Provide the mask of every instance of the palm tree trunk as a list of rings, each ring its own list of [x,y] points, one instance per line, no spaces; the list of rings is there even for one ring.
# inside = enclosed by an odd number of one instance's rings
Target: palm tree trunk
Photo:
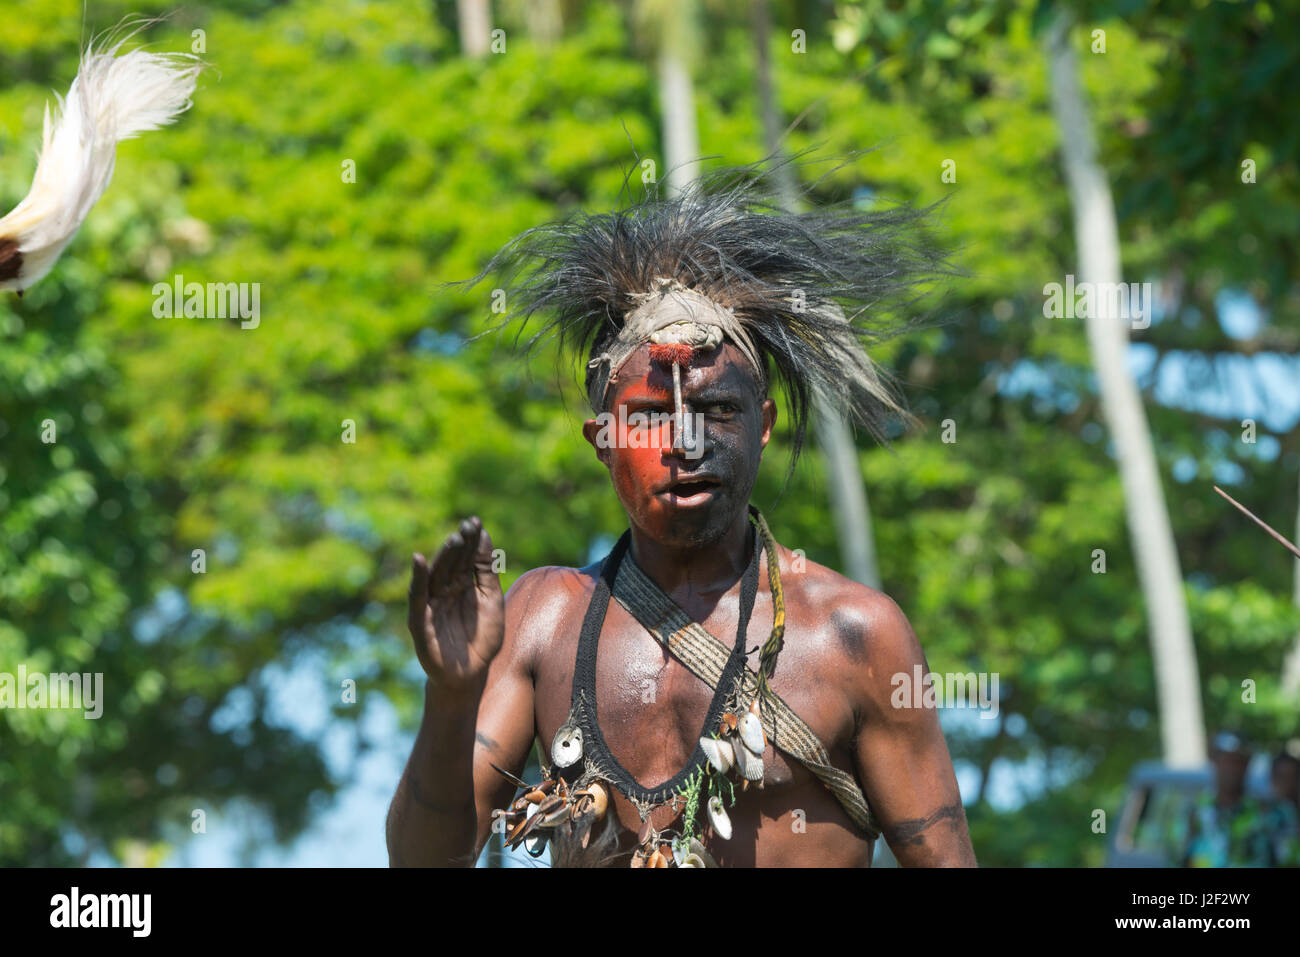
[[[1284,692],[1292,695],[1300,692],[1300,634],[1298,634],[1291,651],[1284,662],[1282,685]],[[1293,600],[1296,606],[1300,608],[1300,558],[1293,561],[1294,571]],[[1294,541],[1300,544],[1300,507],[1298,507],[1296,521]],[[1300,501],[1300,489],[1296,500]]]
[[[1202,765],[1206,753],[1198,671],[1178,557],[1143,405],[1128,363],[1128,332],[1113,309],[1114,298],[1104,295],[1092,297],[1098,304],[1086,319],[1087,334],[1105,416],[1118,459],[1130,536],[1146,604],[1155,673],[1164,761],[1175,768]],[[1093,283],[1093,289],[1113,288],[1121,279],[1120,248],[1113,201],[1105,173],[1100,165],[1073,51],[1068,42],[1070,19],[1061,12],[1048,30],[1047,45],[1052,105],[1060,135],[1063,165],[1074,215],[1079,261],[1079,281]]]
[[[563,13],[560,0],[521,0],[522,13],[529,36],[539,47],[548,48],[554,46],[560,38],[563,26]]]
[[[468,57],[477,59],[486,55],[489,49],[491,26],[490,0],[457,0],[458,23],[462,52]]]
[[[851,431],[837,411],[819,401],[815,411],[819,443],[826,463],[830,501],[845,574],[854,580],[877,589],[882,587],[866,490]]]
[[[658,72],[660,87],[667,184],[671,194],[680,192],[699,175],[699,142],[694,100],[693,83],[689,69],[672,42],[665,40],[658,55]]]
[[[842,567],[848,577],[877,589],[882,588],[867,494],[852,434],[846,422],[834,409],[818,400],[814,413],[819,443],[826,464],[830,503],[841,554]],[[776,159],[780,148],[779,120],[769,55],[770,21],[767,0],[754,0],[751,6],[756,54],[757,87],[766,150],[770,159]],[[794,211],[798,203],[793,171],[789,166],[781,166],[776,172],[784,208]]]

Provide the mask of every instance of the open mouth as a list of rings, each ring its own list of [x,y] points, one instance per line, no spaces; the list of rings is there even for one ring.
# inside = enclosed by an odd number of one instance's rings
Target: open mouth
[[[690,482],[675,483],[670,490],[673,494],[682,497],[690,497],[701,492],[709,491],[717,487],[717,483],[709,481],[694,481]]]
[[[672,483],[664,492],[673,500],[675,505],[687,505],[702,504],[712,498],[719,488],[721,483],[712,477],[692,478]]]

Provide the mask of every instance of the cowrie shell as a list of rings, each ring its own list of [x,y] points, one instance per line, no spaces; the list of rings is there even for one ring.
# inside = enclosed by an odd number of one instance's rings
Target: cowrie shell
[[[557,732],[553,740],[551,755],[553,763],[557,768],[568,768],[583,757],[583,740],[581,728],[570,724],[564,724]]]
[[[715,833],[723,840],[730,840],[732,833],[732,827],[721,798],[715,795],[708,800],[708,813],[709,819]]]

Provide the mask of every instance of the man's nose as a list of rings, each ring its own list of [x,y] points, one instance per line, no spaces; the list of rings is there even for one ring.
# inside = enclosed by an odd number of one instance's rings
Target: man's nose
[[[680,426],[677,421],[672,422],[673,440],[670,453],[676,457],[688,460],[698,460],[706,453],[709,443],[704,415],[691,410],[689,403],[683,403]]]

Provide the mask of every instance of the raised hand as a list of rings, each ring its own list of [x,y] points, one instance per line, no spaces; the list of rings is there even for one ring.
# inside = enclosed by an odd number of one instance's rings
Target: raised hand
[[[456,531],[449,535],[431,564],[419,553],[414,554],[408,605],[408,623],[419,661],[433,684],[441,689],[456,691],[472,688],[483,680],[504,639],[504,596],[496,573],[492,569],[493,542],[477,516],[462,521]]]

